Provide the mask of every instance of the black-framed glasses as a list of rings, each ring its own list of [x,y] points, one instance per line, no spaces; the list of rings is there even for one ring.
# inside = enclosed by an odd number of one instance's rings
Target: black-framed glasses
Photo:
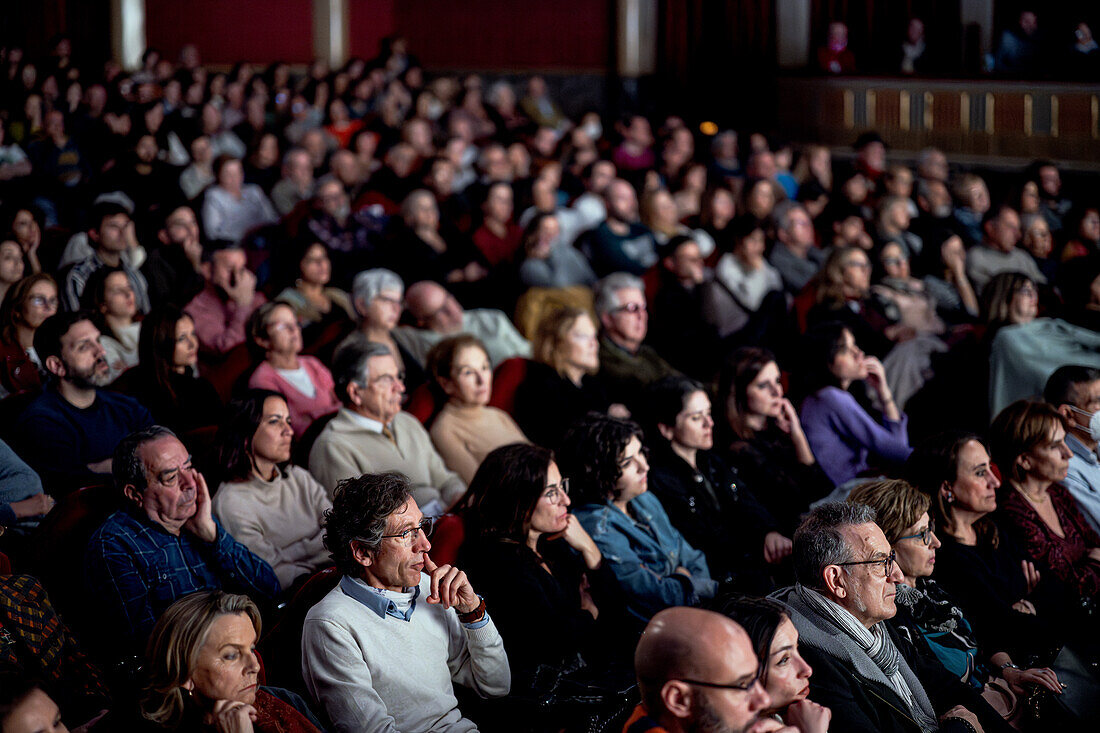
[[[934,520],[930,520],[927,526],[920,532],[915,534],[899,537],[898,540],[915,539],[919,538],[925,546],[930,546],[935,530],[935,524]]]
[[[892,550],[887,557],[880,559],[873,560],[855,561],[836,563],[836,565],[841,566],[868,565],[878,565],[882,567],[883,571],[883,577],[889,577],[890,574],[896,561],[896,552]]]
[[[549,503],[556,505],[564,503],[565,499],[569,494],[569,490],[570,482],[568,478],[562,478],[559,484],[545,486],[546,490],[543,496]]]
[[[684,678],[673,678],[671,679],[694,685],[718,689],[738,690],[736,691],[749,692],[759,681],[760,677],[759,673],[744,685],[730,684],[722,684]]]
[[[383,538],[395,538],[400,540],[407,546],[411,546],[417,538],[417,533],[422,531],[427,539],[430,537],[434,531],[434,527],[439,518],[437,517],[424,517],[420,523],[399,533],[387,535],[382,535]]]

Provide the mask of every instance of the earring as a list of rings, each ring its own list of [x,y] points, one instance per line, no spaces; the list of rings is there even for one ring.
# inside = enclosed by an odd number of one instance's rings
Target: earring
[[[953,492],[949,490],[947,493],[946,499],[948,503],[952,503],[953,501]]]

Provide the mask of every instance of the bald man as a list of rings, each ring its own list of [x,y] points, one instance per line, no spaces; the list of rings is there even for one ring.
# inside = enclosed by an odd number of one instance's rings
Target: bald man
[[[624,728],[624,733],[693,731],[699,733],[763,733],[770,731],[797,733],[798,728],[790,727],[762,714],[770,705],[770,698],[759,681],[759,664],[748,635],[737,623],[716,612],[686,607],[673,607],[657,613],[650,621],[636,648],[635,665],[642,701]]]

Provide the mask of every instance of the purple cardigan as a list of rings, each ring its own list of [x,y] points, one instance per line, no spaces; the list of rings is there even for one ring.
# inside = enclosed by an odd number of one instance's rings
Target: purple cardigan
[[[880,425],[859,405],[851,394],[836,387],[824,387],[809,397],[802,403],[801,422],[811,448],[821,467],[833,483],[838,486],[854,478],[869,467],[869,456],[889,462],[902,462],[911,454],[907,433],[907,417],[903,412],[900,421],[885,421],[885,425]]]

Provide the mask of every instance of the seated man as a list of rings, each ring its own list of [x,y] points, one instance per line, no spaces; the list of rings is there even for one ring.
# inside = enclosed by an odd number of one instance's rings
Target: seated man
[[[142,267],[142,272],[148,281],[151,300],[157,305],[168,303],[182,307],[198,294],[205,285],[202,262],[203,251],[198,221],[193,209],[184,203],[174,207],[166,207],[165,216],[157,236],[162,244],[151,252]]]
[[[122,438],[114,455],[114,479],[126,507],[110,515],[90,538],[84,562],[84,576],[89,598],[97,601],[103,644],[109,643],[111,657],[139,653],[160,614],[176,600],[195,591],[219,589],[248,595],[260,603],[273,600],[281,590],[272,568],[231,537],[212,516],[209,491],[202,475],[193,466],[187,448],[169,429],[155,425]]]
[[[1094,530],[1100,531],[1100,458],[1097,453],[1100,440],[1100,369],[1083,366],[1062,366],[1049,377],[1044,390],[1045,401],[1057,408],[1072,428],[1066,432],[1065,444],[1073,454],[1070,458],[1068,473],[1063,483],[1076,500],[1078,507]]]
[[[53,375],[49,385],[21,414],[16,432],[19,453],[40,476],[47,491],[56,497],[83,485],[105,482],[112,470],[111,457],[118,442],[129,433],[151,425],[153,421],[150,412],[133,398],[98,388],[105,384],[109,371],[104,349],[99,342],[100,334],[86,311],[59,313],[45,320],[34,334],[35,349],[47,371]]]
[[[410,286],[406,293],[406,306],[411,316],[416,320],[418,328],[402,327],[395,329],[393,335],[398,344],[414,356],[423,368],[426,364],[426,356],[431,347],[445,338],[464,332],[472,334],[483,342],[494,368],[505,359],[518,356],[531,357],[531,345],[519,332],[503,312],[495,309],[479,309],[465,310],[453,295],[436,282],[422,281]]]
[[[1006,205],[992,207],[982,220],[983,239],[979,245],[971,247],[967,253],[966,272],[975,290],[980,293],[987,283],[996,275],[1003,272],[1017,272],[1025,274],[1036,283],[1043,284],[1048,282],[1027,250],[1017,247],[1021,238],[1020,218],[1017,211]]]
[[[712,611],[685,607],[671,607],[656,614],[648,624],[635,652],[635,667],[642,701],[624,728],[624,733],[642,733],[656,731],[679,733],[688,731],[742,733],[762,733],[766,731],[797,731],[765,715],[771,701],[761,682],[759,662],[747,632],[731,619]]]
[[[432,444],[428,433],[416,418],[400,410],[404,389],[403,377],[389,348],[357,334],[344,342],[334,356],[332,371],[337,395],[344,405],[317,437],[309,456],[309,470],[332,496],[340,480],[383,471],[399,471],[408,476],[412,484],[412,495],[427,515],[433,516],[443,513],[465,494],[466,486],[458,476],[447,468]]]
[[[433,520],[422,515],[406,477],[390,472],[342,480],[325,523],[325,544],[343,575],[338,586],[307,613],[302,634],[302,676],[312,697],[322,703],[336,731],[477,731],[474,723],[462,716],[452,686],[455,682],[471,688],[482,697],[502,697],[510,691],[510,669],[500,635],[463,572],[447,565],[437,567],[428,556]]]
[[[599,345],[599,378],[612,402],[625,404],[632,412],[637,410],[646,387],[662,377],[679,374],[652,347],[644,344],[648,329],[648,312],[642,279],[626,273],[621,272],[608,275],[596,284],[594,307],[601,326]]]
[[[780,273],[786,292],[792,295],[798,295],[824,263],[825,253],[816,247],[813,223],[805,208],[801,204],[787,201],[777,205],[772,215],[776,223],[776,241],[768,258],[770,263]]]
[[[330,175],[322,178],[317,183],[313,206],[305,223],[310,236],[327,246],[332,263],[332,285],[345,289],[351,285],[353,274],[378,265],[377,240],[385,224],[384,216],[372,213],[371,206],[356,211],[352,210],[349,196],[340,180]]]
[[[4,441],[0,440],[0,535],[7,528],[21,534],[31,531],[37,526],[41,518],[53,507],[55,502],[52,497],[44,493],[41,479]]]
[[[148,284],[139,270],[132,266],[123,254],[132,247],[133,223],[126,208],[116,201],[104,201],[93,206],[89,216],[91,224],[87,234],[93,249],[92,254],[73,265],[65,275],[61,292],[61,298],[66,309],[71,311],[78,310],[86,282],[91,274],[103,267],[121,267],[126,274],[133,289],[138,311],[148,313],[150,306]]]
[[[858,731],[931,731],[1002,730],[1008,727],[976,694],[967,696],[952,684],[965,686],[940,667],[935,688],[926,686],[918,675],[920,658],[885,621],[896,616],[895,592],[903,576],[884,533],[875,522],[875,511],[866,505],[831,502],[815,507],[794,535],[793,558],[797,584],[776,592],[772,597],[786,604],[799,635],[799,651],[814,670],[809,698],[832,709],[834,729]],[[968,707],[956,704],[962,696]]]
[[[595,273],[600,277],[619,271],[641,276],[657,262],[656,243],[653,232],[640,222],[637,195],[633,186],[625,180],[615,179],[607,187],[604,194],[607,215],[604,221],[578,239],[577,246],[589,260]]]
[[[247,258],[244,250],[226,241],[215,243],[203,251],[202,273],[206,280],[205,288],[186,305],[185,311],[193,319],[200,348],[208,354],[220,355],[245,342],[245,325],[253,312],[267,300],[256,288],[256,277],[247,267]]]

